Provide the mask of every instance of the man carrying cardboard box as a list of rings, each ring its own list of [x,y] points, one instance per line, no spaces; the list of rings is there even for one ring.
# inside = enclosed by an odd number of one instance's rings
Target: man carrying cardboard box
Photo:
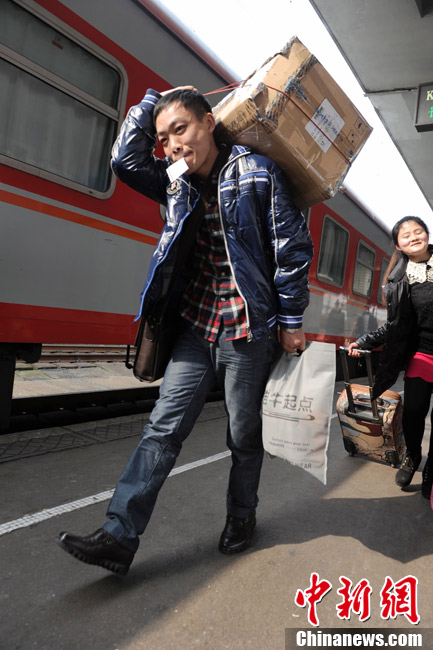
[[[309,300],[308,273],[313,251],[308,229],[299,210],[295,207],[284,175],[274,162],[243,147],[224,144],[208,102],[192,86],[161,93],[149,89],[140,104],[129,111],[113,149],[113,168],[118,177],[138,191],[166,206],[166,220],[153,256],[141,300],[140,316],[145,320],[162,296],[172,274],[182,230],[206,190],[205,214],[199,226],[189,258],[187,284],[179,283],[172,294],[181,296],[176,306],[183,320],[160,390],[160,395],[138,445],[119,480],[107,512],[108,522],[88,537],[62,532],[57,541],[63,549],[80,560],[122,574],[127,573],[159,493],[216,380],[224,387],[228,418],[227,443],[233,457],[227,493],[227,520],[219,542],[219,550],[226,555],[243,551],[249,544],[256,520],[257,494],[263,457],[261,430],[261,402],[268,374],[278,348],[278,331],[282,347],[289,352],[306,348],[301,318]],[[162,160],[154,156],[157,137],[162,145],[166,158]]]

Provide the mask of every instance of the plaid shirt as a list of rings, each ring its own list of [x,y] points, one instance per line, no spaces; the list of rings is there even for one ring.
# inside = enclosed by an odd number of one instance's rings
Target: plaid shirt
[[[180,310],[181,315],[206,339],[212,342],[216,340],[221,324],[224,323],[226,334],[226,340],[234,340],[247,336],[247,323],[245,305],[236,288],[228,260],[222,227],[219,215],[217,198],[214,194],[209,199],[206,213],[199,230],[192,252],[193,259],[192,264],[193,277],[181,301]]]

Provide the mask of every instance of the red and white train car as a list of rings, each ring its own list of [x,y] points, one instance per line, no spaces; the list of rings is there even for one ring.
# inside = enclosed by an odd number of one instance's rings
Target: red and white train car
[[[310,272],[310,304],[305,314],[305,327],[309,339],[333,342],[338,346],[347,344],[354,339],[384,323],[386,319],[386,306],[382,292],[383,277],[390,259],[390,234],[388,230],[364,211],[347,193],[339,193],[331,199],[311,208],[308,215],[308,221],[311,234],[315,247],[315,253]]]
[[[190,82],[206,93],[235,80],[232,74],[152,0],[1,0],[0,29],[0,420],[9,403],[16,357],[36,361],[41,343],[130,344],[135,340],[136,326],[133,321],[150,256],[162,226],[158,206],[115,179],[109,165],[111,147],[128,107],[139,102],[148,86],[161,90]],[[340,195],[311,209],[308,216],[316,253],[311,272],[312,301],[305,318],[308,337],[342,343],[354,336],[356,323],[385,319],[379,287],[386,259],[387,234],[345,195]]]

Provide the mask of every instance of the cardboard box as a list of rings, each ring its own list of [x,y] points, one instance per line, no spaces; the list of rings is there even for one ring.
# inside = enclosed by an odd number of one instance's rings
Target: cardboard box
[[[214,112],[217,122],[221,120],[234,137],[236,143],[246,145],[277,162],[287,176],[292,187],[294,200],[301,210],[333,196],[339,188],[354,159],[365,143],[372,129],[345,94],[323,67],[298,38],[294,37],[283,50],[270,59],[216,106]]]

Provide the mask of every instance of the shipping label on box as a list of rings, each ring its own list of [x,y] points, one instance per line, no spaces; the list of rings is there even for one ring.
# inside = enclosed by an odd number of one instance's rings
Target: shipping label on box
[[[365,143],[372,129],[335,81],[298,38],[294,37],[283,50],[270,59],[215,107],[214,112],[217,121],[221,120],[234,138],[235,143],[246,145],[277,162],[288,178],[296,202],[301,209],[332,197],[339,189],[351,164]]]
[[[331,104],[326,97],[314,114],[312,118],[307,124],[305,128],[321,149],[326,153],[334,142],[344,125],[344,121]]]

